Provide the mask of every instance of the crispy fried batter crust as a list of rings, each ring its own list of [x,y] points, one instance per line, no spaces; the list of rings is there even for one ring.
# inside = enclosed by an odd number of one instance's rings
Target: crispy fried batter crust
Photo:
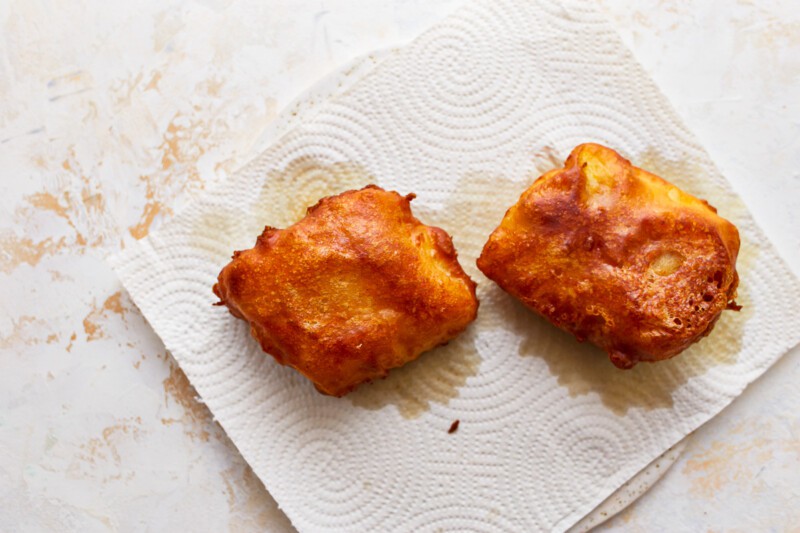
[[[616,366],[629,369],[639,361],[657,361],[673,357],[710,332],[723,310],[735,307],[738,277],[735,266],[740,243],[736,226],[716,214],[716,209],[658,177],[636,167],[613,150],[596,144],[583,144],[574,149],[562,167],[540,176],[509,210],[484,247],[477,264],[487,277],[558,327],[605,349]]]
[[[280,363],[293,367],[310,379],[322,393],[341,397],[362,382],[384,377],[390,369],[406,364],[424,352],[453,338],[476,318],[478,305],[474,283],[462,270],[450,237],[443,229],[424,225],[411,214],[410,203],[414,195],[403,196],[372,186],[321,199],[302,220],[284,230],[266,227],[253,249],[235,252],[232,261],[223,269],[213,290],[234,316],[250,322],[252,336]]]

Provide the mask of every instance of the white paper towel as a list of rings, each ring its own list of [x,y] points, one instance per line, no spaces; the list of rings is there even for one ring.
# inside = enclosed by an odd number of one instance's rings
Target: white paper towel
[[[128,290],[226,431],[298,529],[306,531],[564,530],[662,452],[718,412],[800,338],[799,286],[731,189],[661,95],[590,2],[504,1],[475,2],[391,57],[344,94],[333,99],[223,185],[186,208],[172,223],[112,260]],[[473,261],[506,209],[538,174],[560,164],[573,146],[587,140],[611,145],[632,160],[718,207],[742,232],[740,313],[725,312],[712,335],[674,360],[625,372],[615,369],[600,351],[579,343],[529,313],[479,273]],[[480,319],[461,338],[341,400],[320,396],[305,379],[262,354],[243,323],[215,306],[211,286],[233,250],[250,247],[264,225],[287,226],[319,197],[372,182],[418,196],[412,207],[424,222],[439,225],[452,233],[463,265],[479,284]],[[454,419],[462,420],[457,434],[446,433]]]

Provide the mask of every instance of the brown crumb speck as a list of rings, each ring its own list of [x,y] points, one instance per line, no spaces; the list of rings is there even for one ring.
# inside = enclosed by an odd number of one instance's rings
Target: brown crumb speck
[[[744,307],[740,305],[739,305],[734,301],[732,301],[727,304],[726,309],[728,310],[739,311]]]
[[[448,430],[448,434],[450,434],[454,433],[458,430],[460,422],[458,419],[454,421],[453,422]]]

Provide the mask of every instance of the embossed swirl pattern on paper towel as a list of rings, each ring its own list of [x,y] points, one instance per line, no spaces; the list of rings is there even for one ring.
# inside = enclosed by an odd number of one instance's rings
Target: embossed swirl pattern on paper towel
[[[128,290],[250,464],[300,531],[411,531],[449,529],[534,531],[568,528],[655,457],[722,409],[798,339],[798,285],[711,161],[591,4],[579,2],[492,0],[472,4],[391,57],[359,83],[327,104],[219,188],[188,207],[173,223],[115,260]],[[741,228],[743,245],[740,267],[744,312],[723,315],[715,333],[675,360],[622,373],[611,367],[604,355],[545,324],[482,277],[473,265],[484,239],[528,183],[585,140],[603,142],[700,197],[706,197]],[[469,349],[478,355],[471,367],[424,364],[438,352],[427,354],[410,371],[414,379],[384,386],[388,400],[376,403],[370,394],[351,401],[319,396],[307,381],[263,355],[248,335],[247,326],[214,306],[210,288],[232,249],[250,247],[263,224],[286,226],[319,196],[370,183],[419,194],[413,209],[424,220],[452,232],[463,264],[479,283],[481,314],[469,334]],[[458,433],[446,434],[453,419],[462,420]],[[452,381],[453,368],[468,368]]]

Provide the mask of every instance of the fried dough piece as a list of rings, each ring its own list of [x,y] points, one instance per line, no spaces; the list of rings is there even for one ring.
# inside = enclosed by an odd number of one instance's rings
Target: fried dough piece
[[[222,270],[213,291],[233,315],[250,322],[252,336],[280,363],[291,366],[310,379],[321,393],[342,397],[361,383],[386,376],[389,370],[412,361],[423,352],[452,339],[476,318],[478,305],[474,283],[461,268],[450,236],[442,229],[424,225],[411,214],[410,204],[413,194],[404,197],[373,185],[321,199],[302,220],[283,230],[266,227],[253,249],[234,252],[233,260]]]
[[[634,166],[614,151],[594,143],[576,146],[561,169],[549,171],[535,181],[505,215],[499,227],[491,235],[476,264],[485,275],[551,323],[575,335],[579,341],[588,340],[607,351],[614,366],[631,369],[638,361],[657,361],[673,357],[710,332],[723,309],[738,309],[734,301],[739,278],[735,266],[740,243],[737,227],[716,214],[716,209],[656,176]]]

